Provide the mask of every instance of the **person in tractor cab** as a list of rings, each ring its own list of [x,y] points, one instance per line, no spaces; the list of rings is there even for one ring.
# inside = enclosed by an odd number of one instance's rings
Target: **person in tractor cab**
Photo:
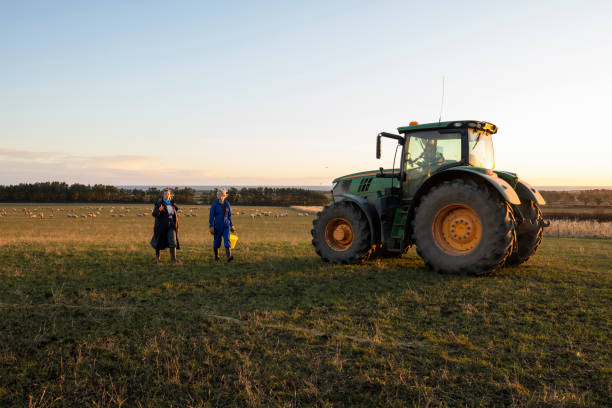
[[[431,167],[437,168],[444,163],[444,158],[441,152],[438,151],[436,144],[436,140],[427,140],[425,147],[424,154],[424,161],[426,166]]]
[[[209,221],[209,233],[214,236],[213,245],[213,249],[215,260],[219,261],[219,249],[221,245],[221,238],[223,238],[224,245],[226,253],[227,262],[231,262],[234,259],[231,253],[230,232],[235,232],[235,228],[232,221],[231,206],[227,199],[227,189],[222,189],[217,192],[217,198],[210,208]]]

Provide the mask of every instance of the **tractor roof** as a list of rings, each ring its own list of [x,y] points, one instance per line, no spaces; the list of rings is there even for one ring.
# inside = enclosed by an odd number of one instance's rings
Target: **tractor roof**
[[[471,120],[459,120],[457,121],[438,122],[399,127],[398,130],[399,133],[407,133],[417,131],[451,128],[478,128],[489,132],[493,134],[497,132],[497,126],[487,122]]]

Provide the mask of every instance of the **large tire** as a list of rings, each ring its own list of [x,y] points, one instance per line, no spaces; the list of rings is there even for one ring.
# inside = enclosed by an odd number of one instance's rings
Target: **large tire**
[[[312,242],[318,255],[327,262],[346,264],[358,263],[368,259],[374,251],[370,243],[371,235],[367,219],[363,212],[354,205],[346,201],[340,201],[324,208],[317,216],[313,222],[312,237]]]
[[[517,266],[525,262],[536,252],[542,241],[543,233],[543,218],[541,210],[536,202],[531,201],[521,204],[520,210],[524,219],[522,223],[517,226],[516,231],[517,238],[513,250],[507,259],[505,265],[509,267]]]
[[[467,180],[453,180],[444,182],[430,190],[422,199],[416,210],[413,222],[413,229],[418,253],[428,267],[439,273],[466,274],[484,275],[502,266],[511,252],[515,236],[514,231],[514,220],[509,205],[488,188]]]

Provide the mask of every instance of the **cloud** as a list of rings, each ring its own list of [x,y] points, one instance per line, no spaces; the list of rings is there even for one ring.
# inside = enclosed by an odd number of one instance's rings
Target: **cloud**
[[[56,153],[46,152],[36,152],[20,150],[14,149],[0,148],[0,157],[7,157],[11,159],[20,160],[32,160],[51,159],[59,157],[60,155]]]
[[[19,182],[30,182],[48,180],[55,180],[71,182],[102,183],[114,184],[118,181],[124,180],[129,181],[140,181],[146,179],[148,174],[161,171],[170,173],[174,171],[161,164],[159,157],[135,155],[102,155],[98,156],[70,155],[54,152],[42,152],[0,148],[0,183],[8,184]]]
[[[110,155],[108,156],[66,156],[62,159],[65,163],[75,167],[126,170],[145,170],[155,168],[160,163],[160,159],[158,157],[150,156],[128,155]]]
[[[330,183],[315,177],[263,176],[259,174],[249,173],[249,169],[242,169],[242,174],[236,173],[229,175],[225,170],[198,168],[188,168],[175,167],[175,162],[162,161],[159,157],[140,155],[100,155],[96,156],[74,155],[52,152],[39,152],[1,148],[0,153],[0,184],[13,184],[25,182],[56,181],[63,181],[70,183],[129,185],[314,185]]]

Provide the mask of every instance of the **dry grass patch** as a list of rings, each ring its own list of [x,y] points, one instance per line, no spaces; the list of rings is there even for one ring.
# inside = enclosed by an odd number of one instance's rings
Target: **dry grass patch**
[[[605,238],[612,238],[612,222],[587,221],[569,220],[552,220],[549,227],[544,229],[545,236],[568,237],[582,237]]]

